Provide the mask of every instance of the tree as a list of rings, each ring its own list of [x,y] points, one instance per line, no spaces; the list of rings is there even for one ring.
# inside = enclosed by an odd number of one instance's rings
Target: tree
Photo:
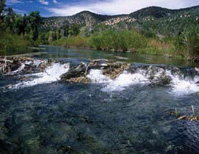
[[[32,33],[32,38],[34,41],[37,40],[38,36],[38,29],[42,21],[40,14],[38,11],[34,11],[36,12],[31,12],[28,17],[28,23],[30,24]]]
[[[80,30],[80,29],[79,25],[75,24],[73,24],[69,26],[68,32],[69,36],[75,36],[79,34]]]
[[[24,29],[23,17],[19,15],[16,15],[14,25],[14,31],[16,34],[21,35],[22,33],[25,34],[23,33]]]
[[[199,26],[191,26],[193,27],[189,27],[186,31],[182,32],[180,36],[179,35],[176,42],[176,46],[177,48],[182,50],[184,47],[184,49],[186,52],[186,58],[195,61],[193,60],[199,59]]]
[[[0,0],[0,22],[2,22],[3,18],[3,13],[5,6],[5,0]]]
[[[48,42],[50,45],[53,41],[53,32],[51,31],[49,33]]]
[[[4,20],[6,30],[8,27],[9,29],[12,33],[14,33],[14,29],[15,17],[16,15],[12,8],[8,8],[4,11],[6,12],[6,17],[5,15],[3,22]]]

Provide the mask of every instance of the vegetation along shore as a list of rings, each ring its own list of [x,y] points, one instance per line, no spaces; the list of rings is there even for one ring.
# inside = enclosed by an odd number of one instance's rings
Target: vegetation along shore
[[[199,62],[199,6],[184,9],[174,10],[158,7],[148,7],[132,13],[124,15],[117,15],[113,16],[101,15],[86,11],[81,12],[72,16],[60,17],[41,17],[39,12],[32,12],[29,14],[20,15],[15,13],[13,9],[5,6],[5,0],[0,2],[0,54],[4,55],[17,50],[24,52],[28,51],[29,46],[47,45],[64,46],[68,48],[72,47],[81,48],[89,48],[111,52],[135,52],[139,53],[161,55],[171,57],[177,57],[195,62]]]

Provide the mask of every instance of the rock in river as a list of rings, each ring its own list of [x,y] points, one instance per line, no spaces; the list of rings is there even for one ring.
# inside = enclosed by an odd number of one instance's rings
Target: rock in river
[[[98,60],[93,60],[88,63],[89,64],[84,63],[80,63],[78,66],[70,68],[70,70],[66,73],[61,76],[61,80],[63,81],[81,83],[89,83],[91,79],[87,78],[87,76],[92,69],[97,69],[102,70],[103,74],[107,76],[112,79],[114,79],[118,77],[122,72],[130,67],[130,65],[126,63],[109,61],[105,59],[96,59]]]
[[[15,75],[19,73],[27,74],[30,73],[42,72],[43,71],[54,62],[52,59],[47,60],[49,61],[43,60],[37,60],[30,58],[26,57],[22,57],[16,56],[18,57],[0,57],[0,74],[7,75]]]

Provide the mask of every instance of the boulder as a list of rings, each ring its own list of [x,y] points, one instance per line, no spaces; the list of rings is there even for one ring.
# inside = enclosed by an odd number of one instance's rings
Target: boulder
[[[41,72],[45,70],[48,66],[53,65],[51,64],[55,61],[53,59],[49,59],[47,63],[46,60],[37,60],[39,61],[38,64],[33,63],[36,61],[34,59],[26,57],[22,57],[16,56],[18,57],[10,57],[4,58],[6,57],[0,57],[0,74],[7,75],[15,75],[21,73],[25,74],[32,73]]]
[[[113,64],[108,64],[108,67],[103,70],[103,74],[107,76],[112,79],[115,79],[116,78],[124,72],[124,70],[128,69],[130,66],[129,64],[125,63],[111,63]]]
[[[78,81],[78,82],[82,81],[86,81],[86,79],[83,80],[83,78],[86,78],[86,74],[85,74],[87,67],[88,66],[84,63],[82,63],[77,66],[72,68],[71,67],[69,71],[61,76],[61,80],[63,81],[72,82]],[[81,77],[81,81],[80,79]]]
[[[125,63],[109,61],[105,59],[96,59],[98,60],[93,60],[88,63],[89,64],[83,63],[81,63],[77,66],[70,68],[70,70],[66,73],[61,76],[61,80],[64,81],[70,82],[83,83],[89,83],[91,80],[87,78],[87,74],[89,74],[90,70],[94,69],[98,69],[102,70],[103,74],[113,79],[117,78],[124,70],[129,68],[130,66],[129,64]]]

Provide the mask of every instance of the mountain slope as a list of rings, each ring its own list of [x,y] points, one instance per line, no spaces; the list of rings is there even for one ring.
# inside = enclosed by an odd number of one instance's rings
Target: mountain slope
[[[62,17],[57,17],[43,18],[44,23],[42,27],[46,29],[59,29],[65,26],[65,25],[74,24],[80,25],[80,27],[81,27],[85,26],[91,28],[95,27],[96,25],[103,24],[109,26],[117,26],[117,30],[122,25],[124,25],[120,28],[128,27],[128,28],[131,27],[135,25],[140,28],[143,24],[143,23],[148,22],[149,26],[151,21],[152,22],[156,22],[156,24],[166,25],[172,26],[172,21],[176,26],[180,21],[185,20],[188,22],[194,21],[194,25],[198,20],[199,14],[199,6],[175,10],[168,9],[159,7],[153,7],[155,6],[152,7],[148,7],[129,14],[127,15],[117,15],[113,16],[103,15],[98,14],[87,11],[84,11],[76,14],[72,16]],[[122,23],[124,24],[119,24]]]
[[[78,13],[72,16],[60,17],[55,17],[43,18],[44,23],[44,27],[46,28],[55,29],[60,28],[67,24],[77,24],[81,26],[91,27],[106,20],[108,20],[112,18],[117,17],[115,16],[102,15],[96,14],[88,11],[84,11],[79,13]]]
[[[138,19],[150,16],[156,18],[160,18],[168,16],[177,11],[166,9],[167,8],[155,7],[147,7],[149,8],[145,8],[137,11],[130,14],[131,17]]]

